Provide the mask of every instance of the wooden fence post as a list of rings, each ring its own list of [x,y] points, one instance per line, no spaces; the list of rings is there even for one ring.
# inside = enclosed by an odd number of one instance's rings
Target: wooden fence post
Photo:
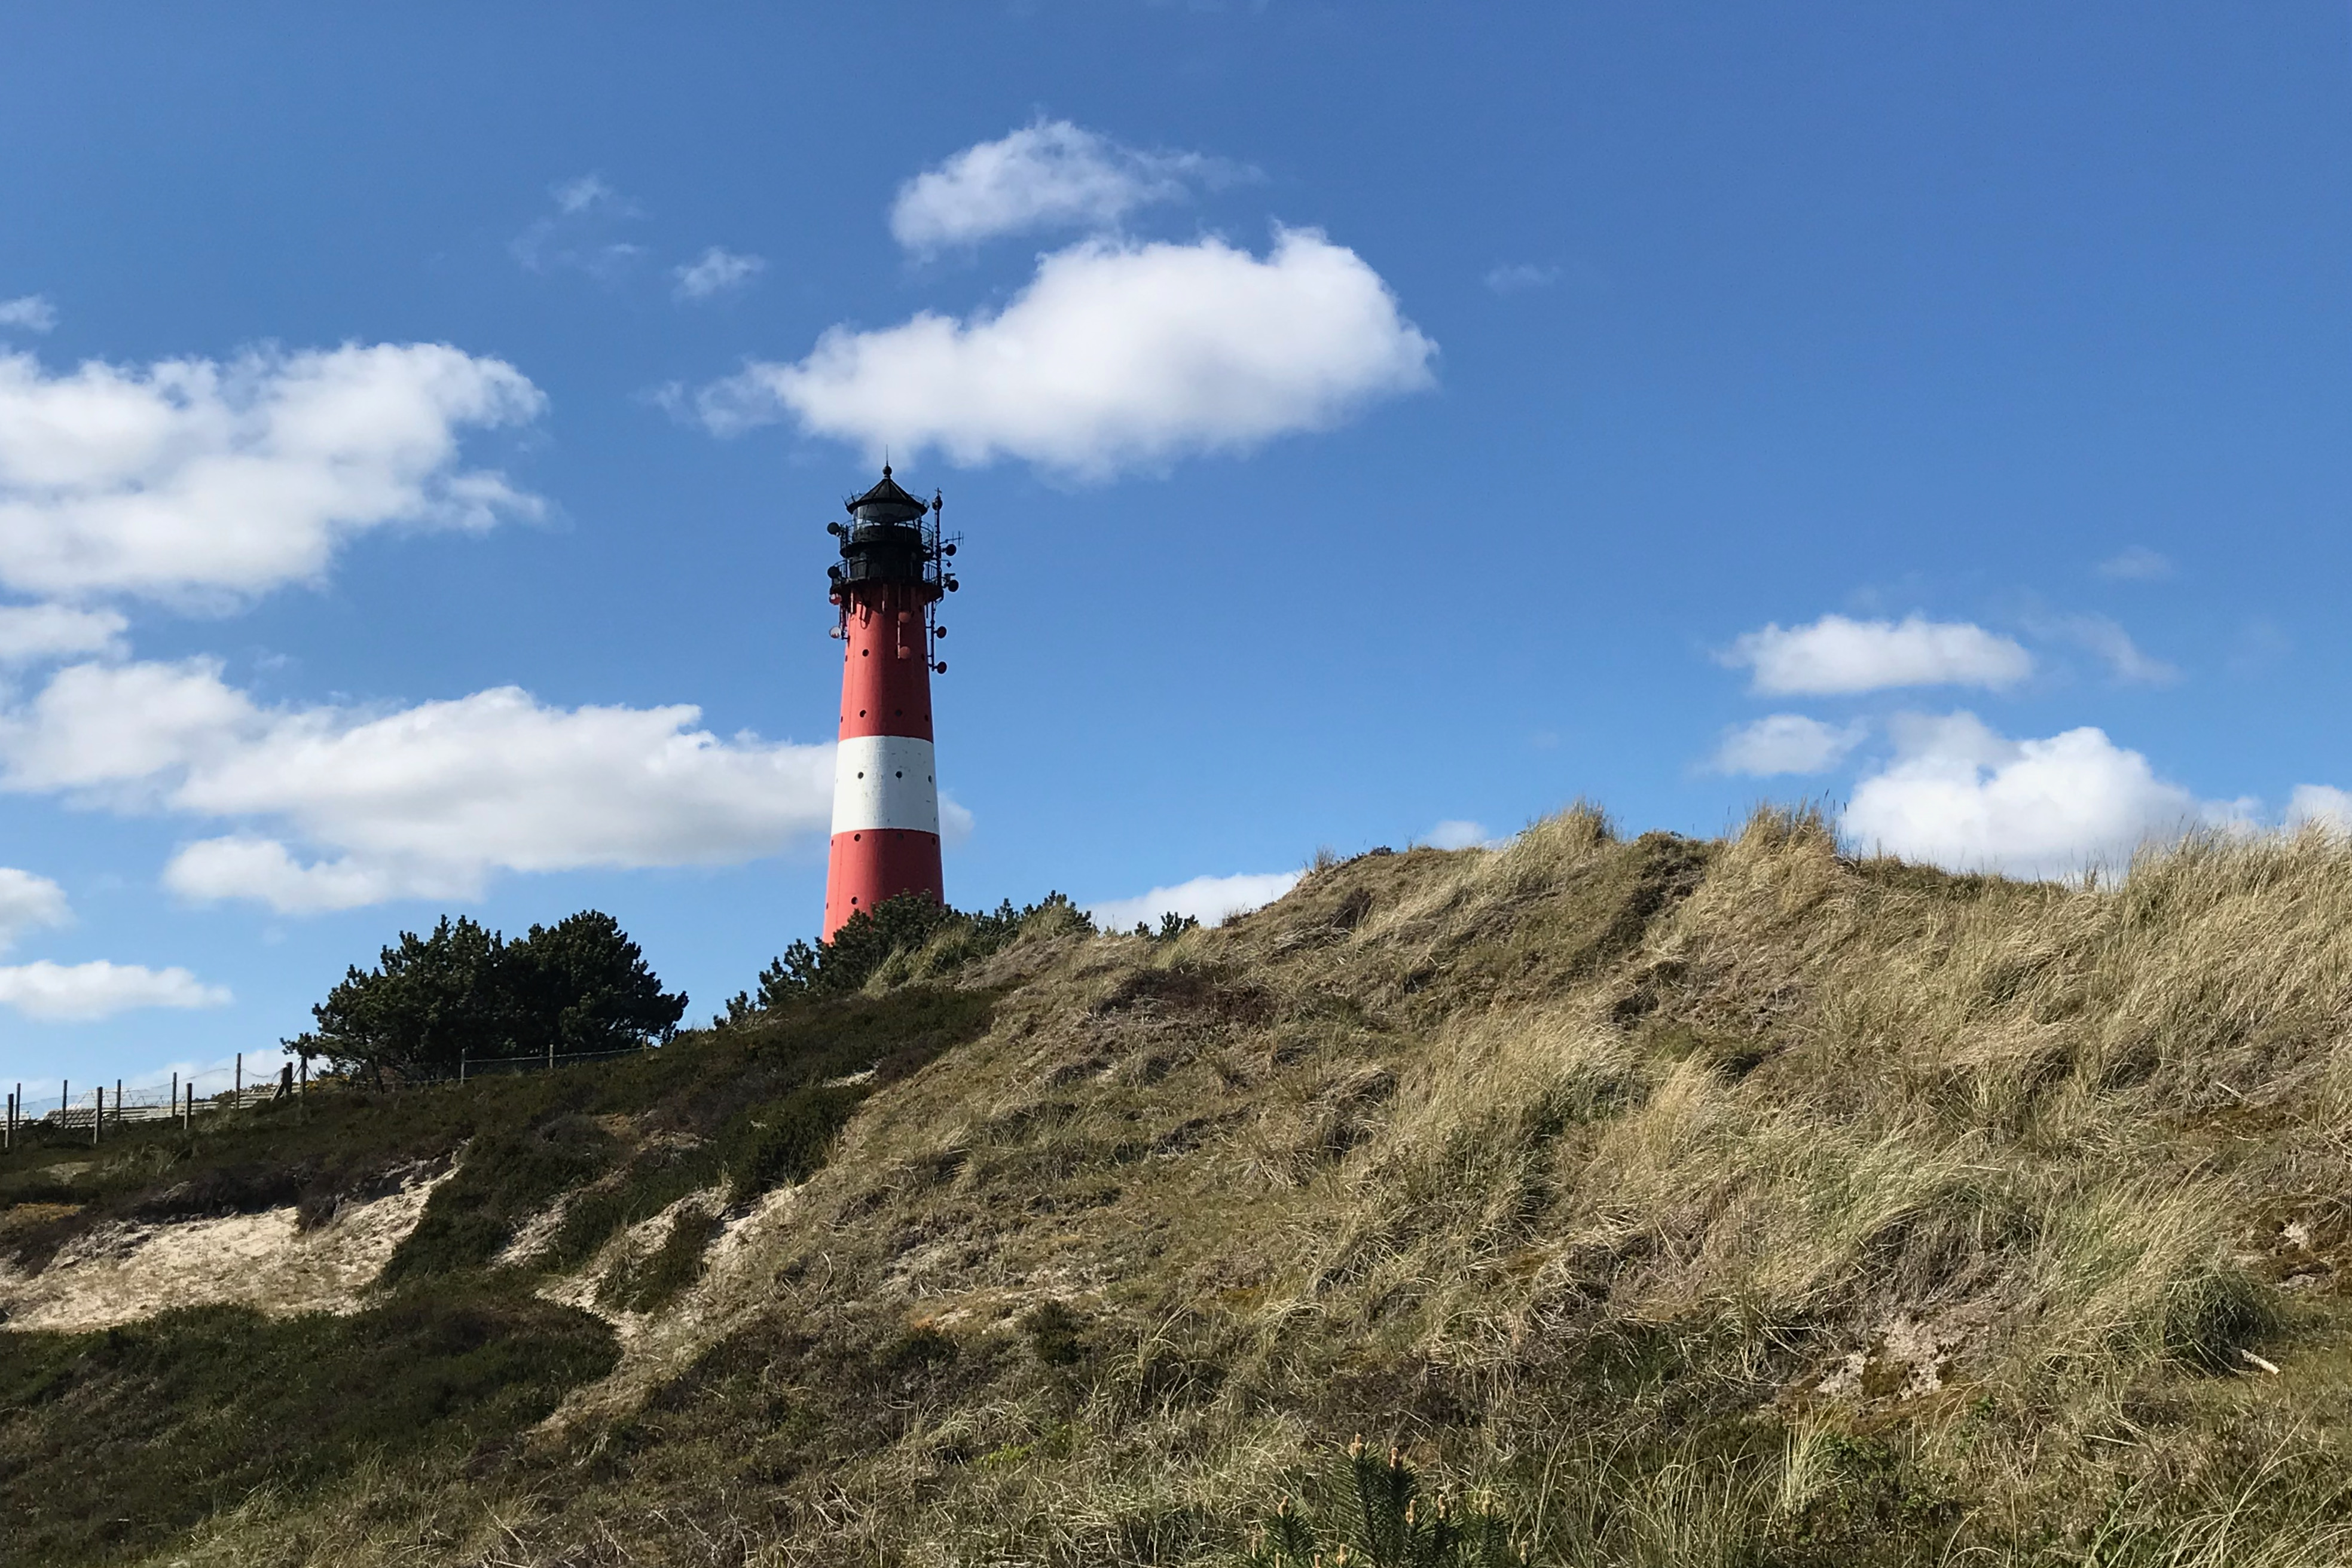
[[[92,1132],[92,1144],[95,1147],[100,1144],[105,1112],[105,1091],[102,1084],[94,1090],[94,1112]]]
[[[118,1126],[121,1124],[123,1114],[123,1095],[122,1080],[118,1078],[114,1101],[115,1117]]]
[[[242,1051],[236,1052],[235,1073],[233,1083],[232,1109],[239,1108],[242,1099]]]

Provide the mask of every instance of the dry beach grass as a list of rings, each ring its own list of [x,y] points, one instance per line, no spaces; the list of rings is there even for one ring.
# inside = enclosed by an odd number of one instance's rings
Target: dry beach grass
[[[1621,837],[1578,809],[1493,850],[1379,853],[1318,868],[1286,899],[1227,925],[1164,941],[1041,928],[992,957],[940,974],[944,953],[905,954],[873,982],[877,994],[941,984],[995,998],[986,1031],[867,1098],[813,1177],[729,1220],[696,1283],[632,1322],[610,1375],[578,1389],[527,1441],[468,1458],[400,1458],[222,1509],[156,1561],[209,1563],[1139,1564],[1227,1561],[1254,1515],[1304,1487],[1351,1433],[1398,1444],[1435,1484],[1483,1490],[1518,1520],[1534,1561],[1639,1564],[2046,1563],[2320,1564],[2352,1561],[2345,1445],[2352,1376],[2352,849],[2328,837],[2192,841],[2104,885],[2027,884],[1848,857],[1814,817],[1765,811],[1723,841]]]

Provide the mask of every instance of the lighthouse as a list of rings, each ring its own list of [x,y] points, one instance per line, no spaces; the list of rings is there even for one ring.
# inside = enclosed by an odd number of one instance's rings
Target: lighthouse
[[[956,553],[956,540],[941,534],[940,497],[927,505],[896,483],[887,464],[879,484],[845,503],[850,520],[826,525],[839,542],[840,563],[829,569],[831,602],[838,609],[833,635],[843,642],[844,666],[824,935],[828,940],[855,915],[893,896],[914,894],[944,902],[929,677],[948,668],[935,654],[936,641],[947,634],[934,613],[940,599],[960,586],[946,564]]]

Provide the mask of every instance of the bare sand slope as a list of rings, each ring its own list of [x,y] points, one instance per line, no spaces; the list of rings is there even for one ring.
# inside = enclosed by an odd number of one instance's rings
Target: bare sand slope
[[[86,1332],[138,1321],[174,1308],[220,1304],[247,1305],[273,1316],[354,1310],[398,1244],[414,1228],[446,1171],[421,1178],[385,1197],[346,1207],[324,1226],[304,1232],[291,1206],[248,1215],[161,1224],[108,1226],[68,1245],[38,1272],[29,1276],[0,1264],[0,1324],[10,1330]]]

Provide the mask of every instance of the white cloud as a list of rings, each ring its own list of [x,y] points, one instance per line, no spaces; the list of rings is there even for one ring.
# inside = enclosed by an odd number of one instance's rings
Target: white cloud
[[[1452,851],[1485,846],[1491,847],[1495,841],[1483,824],[1470,820],[1448,820],[1438,821],[1423,841],[1431,846],[1442,850]]]
[[[562,214],[574,215],[601,209],[617,211],[634,215],[635,209],[599,175],[592,173],[559,183],[549,189]]]
[[[238,1057],[233,1053],[209,1061],[184,1059],[127,1075],[122,1082],[126,1091],[170,1089],[176,1083],[184,1089],[205,1079],[230,1082],[238,1066]],[[242,1068],[247,1084],[268,1081],[273,1074],[273,1066],[263,1052],[249,1051],[243,1053]],[[209,1085],[202,1092],[210,1092]]]
[[[405,896],[459,899],[479,895],[484,869],[480,862],[452,863],[432,861],[398,867],[363,862],[347,854],[331,862],[301,862],[285,844],[274,839],[238,834],[184,845],[165,868],[163,883],[178,895],[199,903],[247,898],[284,913],[313,913],[357,907]]]
[[[32,295],[0,301],[0,329],[16,328],[37,333],[46,333],[57,327],[58,316],[54,305],[43,296]]]
[[[53,880],[15,868],[0,867],[0,952],[8,948],[26,932],[36,928],[62,926],[71,922],[71,908],[63,889]]]
[[[1198,154],[1141,152],[1065,120],[1041,121],[966,149],[904,183],[889,214],[892,235],[903,247],[922,254],[1016,233],[1052,229],[1108,229],[1137,208],[1182,198],[1193,183],[1218,185],[1251,176],[1251,172]]]
[[[643,218],[644,212],[599,176],[589,173],[549,187],[557,213],[531,223],[509,244],[509,255],[527,270],[542,273],[560,268],[577,270],[606,284],[615,282],[646,255],[646,246],[614,238],[622,224]]]
[[[1860,848],[1963,871],[1995,871],[2032,877],[2073,874],[2093,864],[2120,865],[2144,842],[2168,838],[2200,824],[2236,824],[2246,821],[2252,802],[2200,802],[2189,790],[2157,776],[2143,755],[2116,746],[2099,728],[2084,727],[2044,739],[2010,740],[1993,732],[1973,715],[1962,711],[1945,716],[1901,716],[1890,726],[1897,751],[1890,766],[1858,783],[1843,820],[1843,833]]]
[[[1248,912],[1281,897],[1300,881],[1300,872],[1197,877],[1174,886],[1156,887],[1137,897],[1107,901],[1091,905],[1089,913],[1106,930],[1127,930],[1140,923],[1156,926],[1164,913],[1191,916],[1212,927],[1232,915]]]
[[[215,662],[77,665],[58,672],[31,701],[0,717],[0,788],[66,795],[78,804],[125,811],[155,810],[233,823],[236,831],[185,845],[165,869],[165,884],[189,899],[254,898],[291,913],[341,908],[398,897],[476,897],[494,873],[738,862],[776,851],[797,835],[824,832],[830,817],[832,747],[711,736],[693,706],[550,708],[511,687],[382,713],[336,707],[265,708],[223,681]]]
[[[766,267],[766,260],[757,256],[730,252],[718,246],[710,246],[697,261],[673,269],[677,298],[699,301],[740,287]]]
[[[31,355],[0,354],[0,584],[61,599],[119,592],[172,601],[222,602],[320,574],[340,542],[383,525],[482,528],[505,513],[534,514],[540,506],[493,471],[459,467],[460,433],[530,421],[544,408],[544,396],[512,366],[436,344],[382,345],[291,353],[255,352],[226,363],[188,359],[128,368],[90,361],[70,374],[48,375]]]
[[[2169,559],[2153,549],[2135,546],[2100,562],[2096,570],[2101,576],[2118,580],[2158,580],[2172,576],[2176,568]]]
[[[1265,259],[1211,239],[1190,245],[1085,243],[1044,257],[1034,280],[1000,313],[960,321],[926,312],[898,327],[866,333],[832,328],[797,364],[759,363],[700,393],[698,409],[711,430],[724,434],[791,415],[810,432],[904,454],[936,445],[962,465],[1010,456],[1090,478],[1134,466],[1159,466],[1182,452],[1243,449],[1286,433],[1330,427],[1371,398],[1428,387],[1435,345],[1401,317],[1388,287],[1357,255],[1309,230],[1282,230]]]
[[[24,664],[53,658],[121,652],[121,635],[128,627],[123,616],[111,611],[86,611],[52,603],[20,606],[0,606],[0,665]]]
[[[2095,653],[2106,664],[2112,675],[2120,682],[2142,685],[2169,685],[2179,680],[2181,673],[2173,665],[2146,654],[2118,623],[2102,615],[2077,615],[2058,622],[2053,630]]]
[[[1710,765],[1716,771],[1757,776],[1822,773],[1835,766],[1867,735],[1868,725],[1861,720],[1840,727],[1798,714],[1776,714],[1727,731]]]
[[[1738,638],[1722,662],[1753,668],[1752,690],[1766,695],[1843,695],[1902,686],[1960,685],[2002,689],[2024,679],[2033,669],[2030,653],[2012,640],[1968,622],[1931,622],[1915,614],[1899,623],[1884,621],[1860,622],[1832,613],[1811,624],[1785,629],[1775,623]]]
[[[1497,265],[1486,273],[1483,280],[1486,287],[1498,296],[1548,287],[1558,281],[1561,273],[1559,267],[1520,263]]]
[[[47,1021],[92,1021],[128,1010],[149,1008],[196,1009],[224,1005],[234,999],[226,988],[199,982],[188,970],[177,967],[156,970],[135,965],[120,965],[101,960],[67,966],[43,961],[19,966],[0,966],[0,1002],[26,1016]]]
[[[2328,786],[2305,784],[2296,786],[2292,792],[2286,814],[2286,824],[2290,829],[2316,824],[2339,833],[2352,834],[2352,792]]]

